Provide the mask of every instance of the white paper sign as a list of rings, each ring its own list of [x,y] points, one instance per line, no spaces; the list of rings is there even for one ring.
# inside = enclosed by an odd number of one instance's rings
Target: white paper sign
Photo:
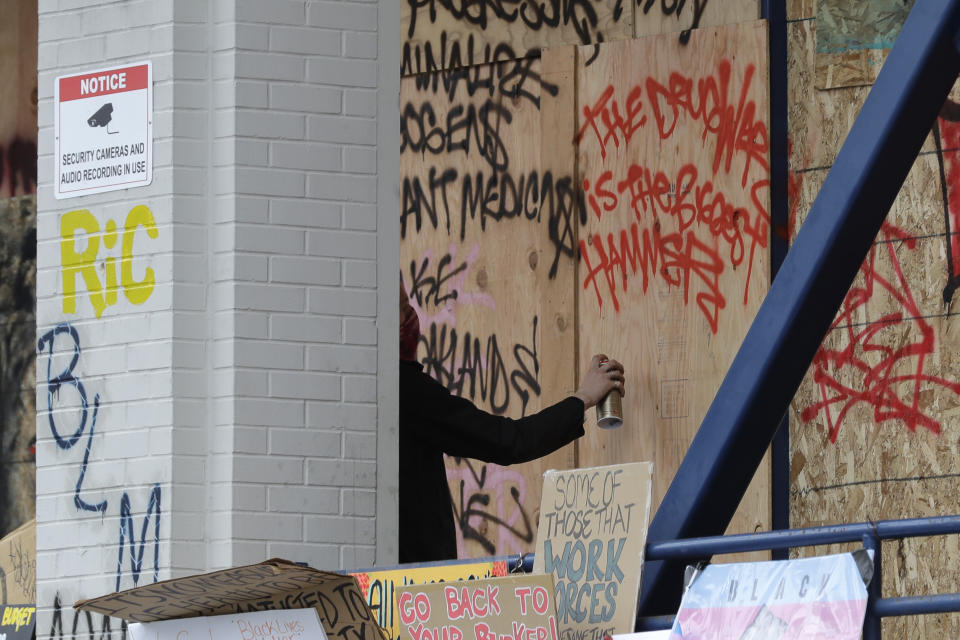
[[[152,182],[152,64],[147,62],[79,74],[57,77],[55,84],[55,161],[54,196],[61,199],[147,185]]]
[[[327,640],[326,635],[314,608],[251,612],[228,615],[185,618],[146,623],[132,623],[127,627],[130,640]]]

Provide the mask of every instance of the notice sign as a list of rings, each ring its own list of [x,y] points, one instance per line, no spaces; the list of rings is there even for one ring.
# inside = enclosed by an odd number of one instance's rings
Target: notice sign
[[[152,182],[152,74],[150,61],[132,65],[74,75],[57,77],[55,84],[55,198],[61,199],[147,185]]]
[[[551,574],[555,581],[555,599],[561,640],[601,640],[609,635],[633,632],[651,504],[653,463],[642,462],[610,466],[545,472],[533,572]]]
[[[559,640],[553,597],[553,580],[549,575],[531,575],[437,584],[398,586],[396,603],[400,626],[400,640]]]

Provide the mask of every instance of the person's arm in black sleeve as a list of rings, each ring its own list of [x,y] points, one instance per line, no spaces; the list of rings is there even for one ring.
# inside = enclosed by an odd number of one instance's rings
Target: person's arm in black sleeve
[[[525,462],[547,455],[583,435],[584,401],[577,397],[571,396],[537,413],[517,420],[490,414],[481,410],[467,400],[450,394],[448,390],[418,369],[401,371],[401,393],[406,401],[414,401],[412,420],[404,427],[411,429],[419,439],[431,443],[448,455],[472,458],[503,465]]]

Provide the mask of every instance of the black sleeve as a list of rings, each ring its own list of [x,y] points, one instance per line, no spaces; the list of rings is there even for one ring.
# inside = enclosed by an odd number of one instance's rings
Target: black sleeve
[[[506,465],[529,461],[553,452],[583,435],[584,404],[580,399],[571,396],[535,414],[516,420],[490,414],[478,408],[469,401],[451,394],[446,388],[423,372],[401,371],[400,391],[401,413],[405,414],[404,429],[410,429],[417,438],[432,445],[449,455],[472,458],[501,465]]]

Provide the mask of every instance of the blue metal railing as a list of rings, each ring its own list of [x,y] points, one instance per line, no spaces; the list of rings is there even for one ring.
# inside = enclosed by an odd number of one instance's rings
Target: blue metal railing
[[[882,540],[955,534],[960,534],[960,515],[939,517],[881,521],[773,531],[760,533],[647,542],[645,559],[649,561],[698,559],[719,555],[757,551],[770,551],[812,546],[860,542],[869,550],[874,550],[874,576],[868,587],[868,603],[863,632],[863,640],[881,640],[880,618],[953,612],[960,612],[960,593],[896,597],[882,597]],[[635,631],[669,629],[673,623],[673,615],[638,617]],[[532,571],[535,554],[526,554],[506,557],[513,570]]]

